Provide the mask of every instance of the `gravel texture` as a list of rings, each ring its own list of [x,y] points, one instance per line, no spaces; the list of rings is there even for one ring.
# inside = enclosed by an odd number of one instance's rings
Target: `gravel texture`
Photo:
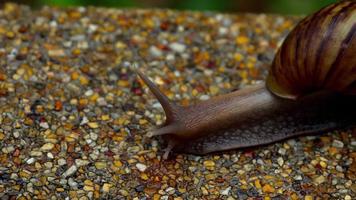
[[[162,160],[163,146],[159,138],[144,141],[143,136],[147,130],[164,122],[164,112],[155,98],[130,69],[130,64],[135,63],[174,101],[184,105],[220,94],[226,93],[263,80],[277,48],[290,30],[300,18],[271,15],[260,15],[244,14],[230,15],[214,13],[184,12],[165,10],[121,10],[94,8],[70,8],[66,9],[48,8],[33,11],[26,7],[7,3],[0,11],[0,199],[175,199],[272,199],[276,200],[291,199],[353,199],[356,195],[356,130],[348,129],[325,133],[320,136],[301,137],[254,149],[232,151],[204,156],[173,154],[169,160]]]

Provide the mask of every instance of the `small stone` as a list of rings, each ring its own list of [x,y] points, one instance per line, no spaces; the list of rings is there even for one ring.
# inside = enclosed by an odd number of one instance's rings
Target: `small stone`
[[[83,190],[88,191],[94,191],[94,187],[89,185],[85,185],[83,188]]]
[[[249,43],[249,38],[245,36],[240,36],[236,38],[236,43],[239,45],[243,45]]]
[[[18,131],[15,131],[13,134],[14,138],[19,138],[20,134]]]
[[[54,157],[52,153],[50,151],[49,153],[48,151],[47,156],[49,159],[53,159]]]
[[[348,200],[352,200],[352,197],[349,195],[345,195],[345,198],[343,199]]]
[[[318,184],[318,185],[325,182],[326,180],[327,179],[323,176],[321,175],[313,179],[314,183]]]
[[[275,190],[271,185],[267,184],[262,187],[262,191],[266,193],[273,193]]]
[[[208,168],[212,168],[215,167],[215,162],[211,160],[207,160],[203,162],[204,166]]]
[[[4,135],[1,131],[0,134],[0,140],[3,140],[5,137],[5,133]]]
[[[320,161],[319,163],[322,168],[326,168],[327,167],[327,163],[323,161]]]
[[[122,167],[123,164],[122,163],[120,160],[115,160],[114,162],[114,166],[119,168]]]
[[[175,43],[171,43],[169,46],[172,50],[177,52],[179,53],[183,53],[185,51],[186,47],[184,44],[173,42]]]
[[[220,191],[220,194],[223,195],[228,196],[231,189],[231,187],[229,187],[225,189]]]
[[[96,141],[98,137],[98,134],[97,134],[93,132],[91,132],[90,135],[90,139],[94,141]]]
[[[278,153],[282,155],[285,155],[286,153],[286,149],[282,148],[279,148]]]
[[[62,49],[52,49],[54,50],[49,50],[48,53],[49,56],[54,57],[60,57],[65,56],[65,51]]]
[[[47,143],[45,144],[41,147],[42,152],[43,151],[48,151],[54,148],[54,144],[50,143]]]
[[[102,187],[103,192],[108,193],[109,192],[111,187],[112,187],[112,184],[106,183],[104,183]]]
[[[297,175],[293,177],[295,181],[296,180],[303,180],[303,179],[301,175]]]
[[[68,185],[73,188],[76,188],[78,185],[78,183],[74,181],[74,179],[73,178],[69,178],[68,181]]]
[[[95,162],[95,167],[98,169],[102,169],[106,168],[107,165],[106,162]]]
[[[147,174],[145,173],[141,173],[141,177],[140,175],[141,179],[146,180],[150,179],[149,178]]]
[[[163,56],[162,55],[162,51],[160,49],[155,46],[151,46],[149,50],[152,56],[157,57]]]
[[[60,158],[60,160],[59,158],[57,162],[59,166],[65,165],[66,164],[66,160],[62,158]]]
[[[80,159],[76,159],[75,162],[78,167],[80,167],[88,165],[90,162],[87,160]]]
[[[68,171],[65,171],[62,175],[62,177],[66,178],[67,177],[73,175],[78,169],[76,165],[72,165],[71,167],[66,170]]]
[[[99,127],[99,124],[96,122],[89,122],[88,125],[90,128],[95,129]]]
[[[26,162],[27,164],[31,164],[35,162],[35,158],[29,158]]]
[[[338,140],[333,140],[332,146],[338,148],[343,148],[344,147],[344,143],[342,141]]]
[[[279,166],[283,166],[284,162],[284,161],[282,157],[278,157],[277,160]]]
[[[262,187],[260,181],[261,180],[256,179],[255,182],[255,186],[258,190],[259,189]]]
[[[313,200],[313,196],[309,195],[306,195],[304,199],[305,200]]]
[[[49,127],[48,123],[46,122],[41,122],[40,124],[40,128],[41,127],[45,129],[48,129]]]
[[[44,154],[40,151],[37,151],[35,150],[30,152],[30,156],[37,157],[43,156],[41,155]]]
[[[137,162],[136,167],[139,171],[144,172],[147,168],[147,166],[143,164],[139,163],[138,164]]]

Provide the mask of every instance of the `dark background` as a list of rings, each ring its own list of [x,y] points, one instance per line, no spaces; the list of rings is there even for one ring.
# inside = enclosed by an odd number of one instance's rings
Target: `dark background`
[[[308,14],[326,5],[338,1],[336,0],[11,0],[13,1],[5,0],[0,0],[0,5],[6,2],[15,2],[32,6],[34,8],[39,8],[44,5],[48,5],[65,7],[70,6],[87,6],[89,5],[105,7],[128,8],[168,8],[182,10],[192,10],[207,11],[205,10],[231,13],[238,12],[270,13],[289,14]]]

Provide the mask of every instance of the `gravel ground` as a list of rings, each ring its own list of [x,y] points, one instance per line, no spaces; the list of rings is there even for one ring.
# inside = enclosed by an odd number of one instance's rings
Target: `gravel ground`
[[[232,151],[204,156],[173,154],[169,160],[162,160],[162,143],[159,139],[150,139],[145,143],[143,137],[147,130],[164,122],[164,112],[155,98],[129,68],[134,62],[174,101],[184,105],[238,89],[250,84],[263,80],[277,48],[288,32],[300,18],[271,15],[260,15],[244,14],[230,15],[214,13],[184,12],[165,10],[121,10],[90,8],[60,9],[47,7],[34,12],[27,7],[6,4],[0,11],[0,198],[5,199],[185,199],[306,199],[351,199],[356,196],[356,130],[341,130],[316,136],[302,137],[254,149]]]

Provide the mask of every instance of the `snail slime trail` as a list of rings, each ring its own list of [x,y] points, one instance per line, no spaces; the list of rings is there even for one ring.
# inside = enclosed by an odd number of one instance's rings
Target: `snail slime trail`
[[[356,1],[341,1],[321,9],[300,21],[287,37],[277,52],[271,65],[265,82],[203,101],[187,106],[180,106],[173,103],[163,94],[155,84],[138,69],[136,71],[162,105],[166,115],[166,121],[163,126],[147,133],[147,137],[160,136],[169,143],[162,157],[167,158],[170,151],[198,154],[205,154],[218,151],[256,146],[268,144],[296,136],[308,134],[316,134],[340,128],[356,127]]]

